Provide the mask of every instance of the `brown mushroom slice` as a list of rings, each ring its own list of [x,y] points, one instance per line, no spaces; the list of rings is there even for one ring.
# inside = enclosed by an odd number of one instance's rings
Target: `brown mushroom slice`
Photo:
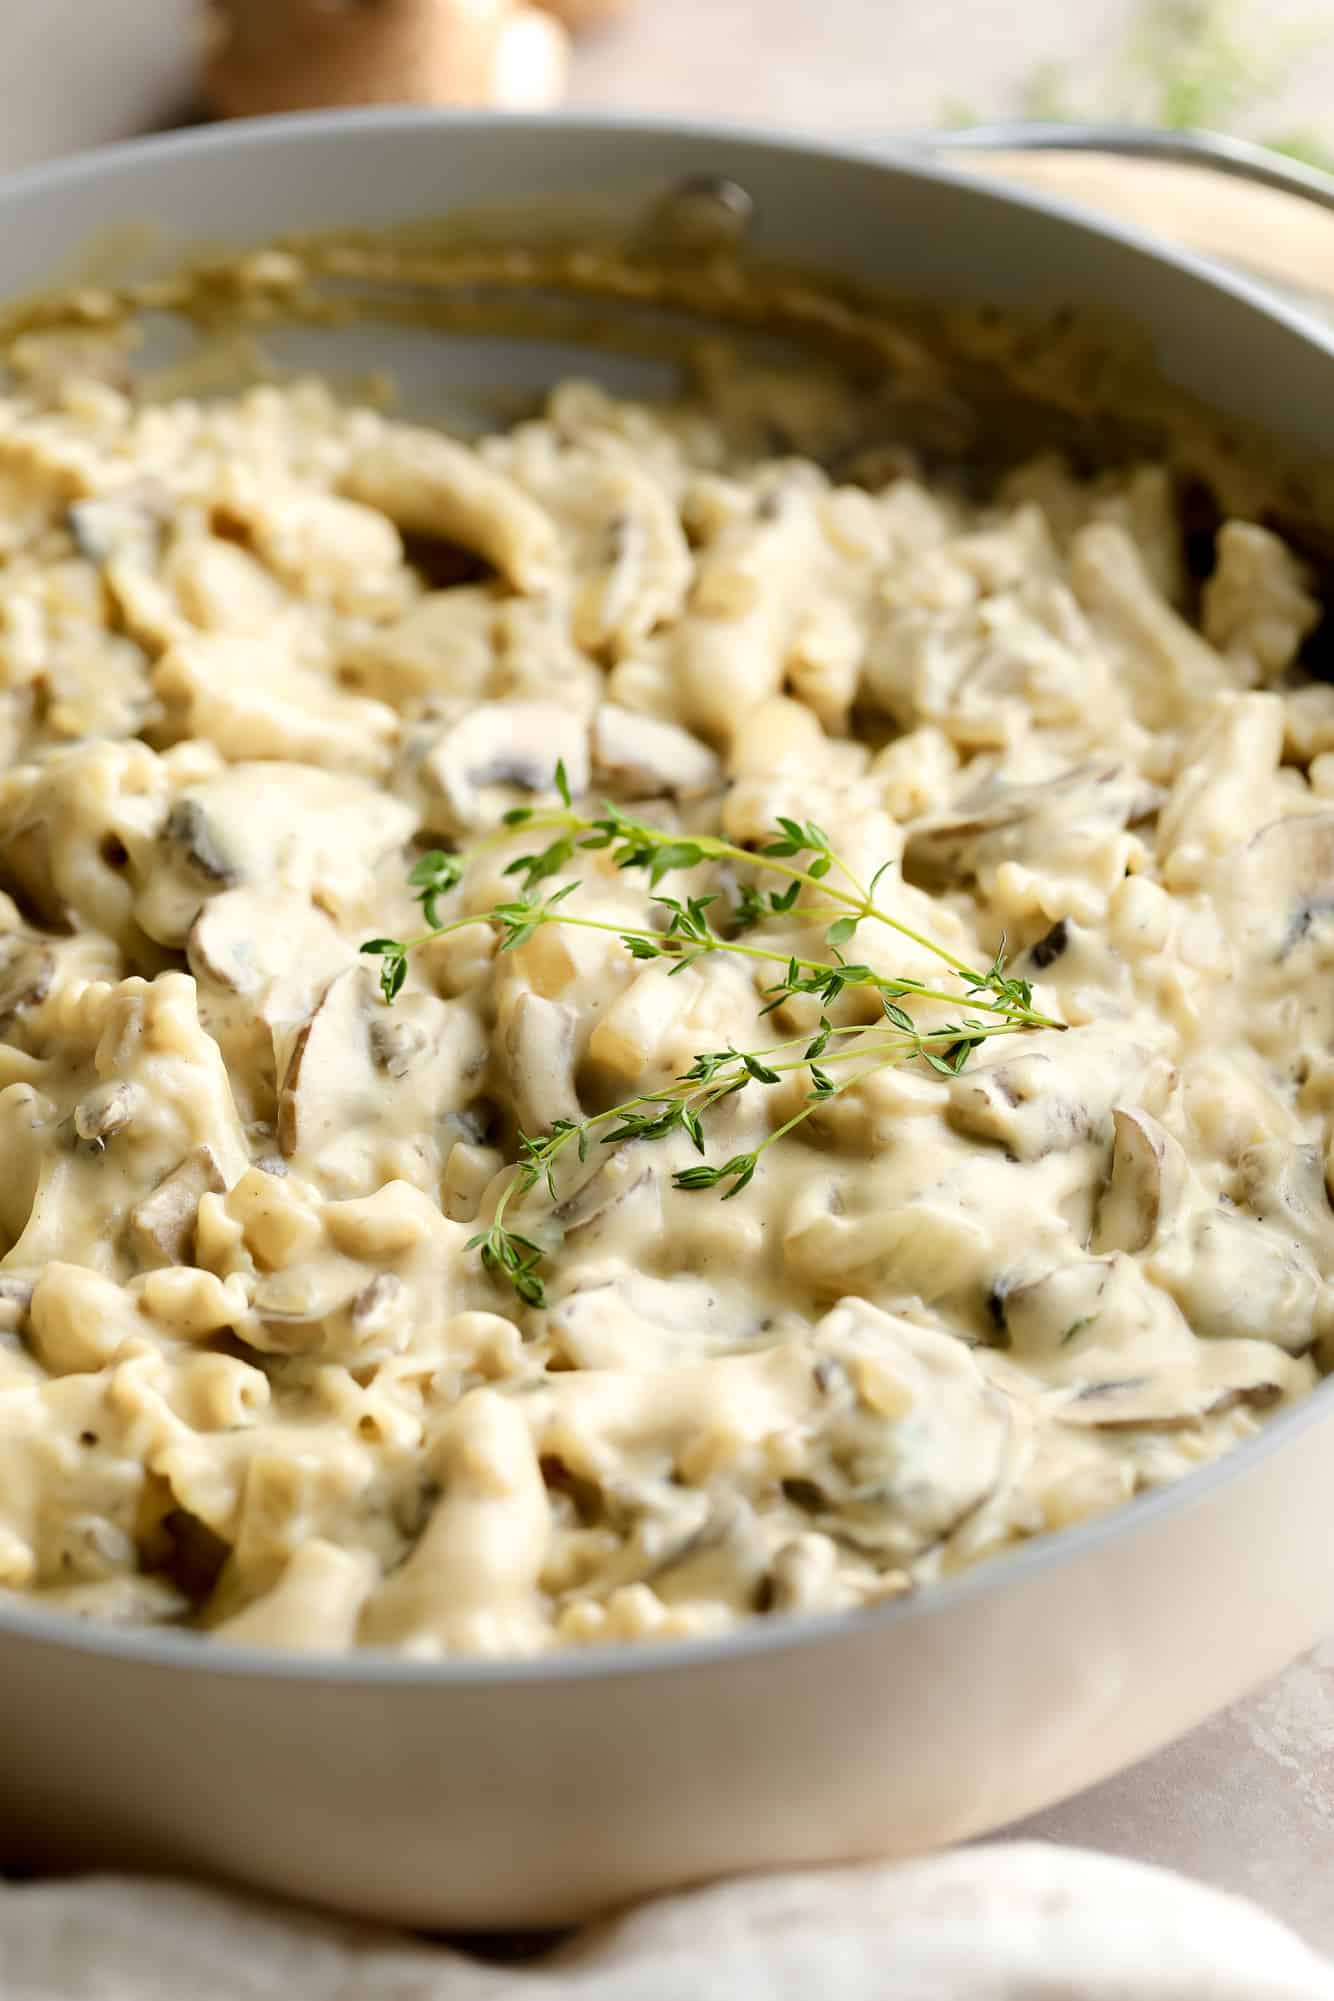
[[[592,1172],[584,1174],[580,1182],[552,1209],[553,1218],[561,1227],[566,1240],[587,1230],[658,1179],[658,1164],[647,1157],[648,1148],[631,1142],[605,1152],[592,1163]]]
[[[1161,1357],[1191,1345],[1190,1332],[1175,1301],[1149,1280],[1131,1256],[1116,1252],[1093,1258],[1070,1254],[1044,1270],[1021,1267],[1001,1274],[994,1282],[987,1301],[997,1332],[1021,1364],[1030,1360],[1059,1364],[1062,1372],[1088,1366],[1083,1359],[1090,1348],[1133,1357],[1146,1352]]]
[[[278,888],[242,888],[221,893],[204,904],[186,939],[187,962],[198,984],[200,1019],[222,1049],[237,1090],[245,1095],[247,1119],[274,1117],[274,1033],[307,1016],[331,980],[356,960],[354,949],[325,914],[305,897]]]
[[[1095,1024],[1058,1033],[1042,1032],[1024,1038],[1021,1053],[971,1067],[951,1082],[947,1115],[951,1126],[969,1137],[1002,1145],[1016,1160],[1028,1162],[1109,1135],[1113,1105],[1143,1074],[1151,1058],[1145,1048]]]
[[[129,1228],[131,1246],[142,1269],[191,1263],[195,1225],[200,1197],[206,1192],[222,1193],[226,1184],[212,1149],[204,1143],[192,1150],[179,1165],[161,1180],[155,1190],[130,1211]]]
[[[55,979],[57,964],[56,955],[49,943],[31,934],[16,931],[0,939],[0,1029],[7,1033],[18,1018],[47,999]]]
[[[1245,846],[1220,858],[1216,895],[1234,937],[1248,956],[1271,962],[1284,961],[1334,910],[1334,814],[1309,814],[1280,819],[1261,829]]]
[[[1232,1366],[1228,1381],[1190,1367],[1157,1368],[1153,1373],[1106,1378],[1048,1394],[1041,1406],[1046,1415],[1061,1425],[1098,1430],[1166,1430],[1187,1428],[1239,1406],[1264,1409],[1278,1401],[1289,1387],[1280,1356],[1267,1363],[1263,1358]]]
[[[1185,1200],[1191,1177],[1184,1149],[1158,1121],[1139,1108],[1117,1107],[1112,1112],[1114,1135],[1110,1179],[1097,1204],[1091,1247],[1095,1253],[1143,1251],[1170,1224]]]
[[[282,1157],[327,1194],[340,1197],[367,1194],[394,1178],[433,1193],[438,1190],[448,1137],[436,1127],[436,1115],[474,1095],[486,1054],[482,1031],[470,1009],[423,993],[404,993],[394,1005],[399,1024],[420,1029],[422,1060],[392,1075],[376,1054],[371,1033],[384,1014],[373,971],[363,961],[338,974],[294,1034],[281,1038],[277,1131]]]
[[[981,1283],[993,1252],[994,1228],[969,1198],[961,1200],[957,1182],[938,1182],[898,1199],[888,1199],[872,1185],[823,1185],[808,1180],[798,1191],[786,1218],[781,1245],[784,1268],[791,1277],[828,1299],[851,1282],[904,1296],[912,1294],[929,1303]]]
[[[949,1334],[889,1314],[860,1298],[846,1298],[824,1316],[810,1343],[820,1358],[838,1365],[825,1396],[809,1459],[812,1512],[825,1530],[888,1565],[909,1562],[955,1531],[992,1497],[1004,1474],[1010,1442],[1010,1414],[1007,1399],[986,1380],[967,1346]]]
[[[276,983],[322,986],[354,955],[329,918],[305,898],[277,889],[244,889],[223,893],[206,905],[192,926],[186,945],[187,958],[194,977],[234,994],[254,998],[258,1007]]]
[[[728,1604],[738,1611],[750,1611],[769,1564],[770,1546],[752,1505],[741,1495],[724,1492],[713,1497],[705,1521],[681,1540],[680,1545],[641,1573],[660,1599],[670,1604],[697,1600]]]
[[[142,561],[155,554],[162,527],[162,509],[149,507],[147,494],[136,484],[115,492],[94,496],[71,503],[65,519],[76,549],[89,561],[100,566],[118,555]],[[165,492],[159,498],[167,500]]]
[[[54,931],[71,928],[107,939],[131,955],[141,950],[145,942],[133,919],[133,901],[142,866],[167,807],[171,766],[142,743],[99,739],[52,750],[39,763],[9,768],[0,779],[0,849],[6,882],[17,889],[37,920]],[[198,763],[207,764],[210,752],[198,745]]]
[[[496,824],[505,812],[535,795],[555,794],[557,764],[563,764],[569,788],[577,795],[587,790],[589,779],[588,727],[581,714],[564,705],[541,701],[483,702],[445,730],[422,761],[421,774],[442,803],[445,826],[454,831]]]
[[[1322,1285],[1307,1249],[1253,1218],[1221,1204],[1197,1216],[1189,1230],[1177,1231],[1145,1264],[1150,1277],[1172,1294],[1195,1332],[1208,1339],[1248,1339],[1269,1342],[1292,1353],[1304,1353],[1316,1340]]]
[[[4,1337],[21,1335],[27,1330],[36,1280],[4,1271],[0,1276],[0,1342]]]
[[[376,865],[410,836],[416,821],[411,808],[354,775],[277,761],[234,764],[180,794],[163,821],[152,868],[133,902],[134,914],[145,933],[163,945],[180,947],[208,898],[244,884],[285,888],[312,898],[333,912],[363,902],[372,885]]]
[[[267,1276],[251,1291],[251,1317],[242,1331],[247,1345],[266,1353],[301,1355],[324,1354],[326,1324],[350,1307],[352,1295],[345,1288],[345,1272],[337,1269],[325,1275],[305,1264]]]
[[[722,766],[716,754],[682,726],[632,711],[606,702],[595,712],[592,729],[593,768],[600,784],[625,798],[695,798],[717,791],[722,785]]]
[[[361,990],[364,970],[357,966],[335,977],[296,1033],[284,1070],[278,1101],[277,1136],[282,1156],[289,1160],[300,1155],[308,1162],[360,1116],[374,1116],[372,1065],[369,1046],[369,1021]]]
[[[186,939],[186,956],[200,992],[200,1019],[222,1052],[249,1123],[270,1123],[276,1114],[273,1036],[310,1014],[330,980],[356,959],[352,945],[309,899],[281,888],[237,888],[213,897],[200,911]]]
[[[1074,849],[1096,842],[1155,811],[1161,796],[1132,769],[1115,764],[1089,762],[1042,782],[1010,785],[991,777],[948,813],[917,822],[908,834],[903,857],[904,878],[919,887],[936,890],[1012,861],[1048,860],[1054,852],[1066,859]]]
[[[549,1307],[548,1331],[564,1357],[579,1370],[623,1370],[632,1358],[634,1369],[668,1367],[715,1355],[733,1354],[760,1343],[766,1348],[799,1330],[799,1316],[769,1313],[738,1287],[682,1273],[665,1278],[628,1267],[618,1259],[580,1271],[575,1285]]]
[[[149,982],[137,978],[83,993],[69,1039],[53,1049],[51,1099],[43,1103],[29,1090],[25,1127],[16,1097],[22,1085],[0,1094],[0,1103],[14,1108],[7,1131],[6,1178],[13,1187],[32,1190],[30,1213],[9,1255],[15,1266],[24,1269],[68,1256],[70,1244],[79,1244],[84,1263],[108,1272],[122,1266],[129,1212],[199,1144],[209,1147],[228,1186],[244,1172],[249,1156],[222,1055],[199,1023],[194,982],[174,970]]]
[[[404,1351],[413,1333],[414,1307],[412,1289],[397,1273],[383,1270],[348,1292],[343,1269],[323,1273],[309,1267],[298,1267],[265,1277],[253,1290],[250,1303],[255,1326],[248,1321],[244,1335],[249,1345],[271,1353],[315,1355],[324,1360],[363,1367]]]
[[[159,837],[162,846],[173,851],[186,869],[213,890],[231,887],[238,879],[238,864],[231,859],[207,811],[198,799],[183,796],[168,812]]]
[[[1238,1159],[1233,1191],[1237,1204],[1275,1230],[1294,1238],[1308,1248],[1322,1270],[1334,1271],[1334,1213],[1326,1187],[1324,1162],[1320,1148],[1274,1139],[1247,1148]]]

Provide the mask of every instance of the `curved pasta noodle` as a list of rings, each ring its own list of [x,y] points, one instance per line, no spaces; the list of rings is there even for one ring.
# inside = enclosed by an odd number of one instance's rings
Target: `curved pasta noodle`
[[[1169,474],[1146,465],[1087,480],[1051,457],[1014,471],[984,505],[928,481],[826,374],[738,374],[710,351],[695,396],[654,406],[562,384],[543,415],[475,446],[344,405],[313,381],[162,406],[38,369],[0,419],[0,1589],[84,1615],[189,1622],[221,1645],[488,1655],[721,1632],[752,1617],[869,1605],[1110,1506],[1228,1449],[1334,1362],[1334,997],[1334,697],[1300,673],[1318,605],[1304,565],[1267,527],[1228,521],[1195,619]],[[661,880],[575,841],[538,878],[576,925],[472,922],[518,894],[515,866],[535,845],[513,810],[561,811],[562,783],[680,835],[679,866]],[[818,823],[841,864],[687,967],[636,960],[624,944],[697,897],[725,932],[745,892],[783,888],[741,856],[696,859],[698,835],[763,850],[780,820]],[[698,1157],[687,1131],[604,1144],[612,1104],[669,1088],[702,1053],[763,1050],[773,1067],[707,1110],[708,1159],[758,1154],[754,1179],[726,1204],[675,1181]],[[871,990],[771,992],[789,961],[829,965],[835,948],[889,980],[920,1025],[966,1020],[952,1063],[882,1062],[903,1017]],[[363,941],[423,931],[410,869],[423,848],[481,843],[388,1007]],[[956,974],[1001,952],[1062,1030],[991,1043],[988,999]],[[477,1256],[501,1201],[546,1271],[545,1304],[525,1306]],[[510,1187],[519,1134],[598,1119],[526,1195]],[[879,916],[829,929],[874,875]],[[844,1088],[812,1102],[811,1046]]]

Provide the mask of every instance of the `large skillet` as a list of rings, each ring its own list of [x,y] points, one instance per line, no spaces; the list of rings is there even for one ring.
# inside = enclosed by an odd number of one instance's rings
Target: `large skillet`
[[[548,1924],[713,1872],[919,1849],[977,1834],[1080,1788],[1153,1749],[1278,1668],[1318,1637],[1334,1613],[1334,1391],[1330,1383],[1226,1460],[1108,1518],[1025,1548],[941,1588],[869,1613],[755,1627],[722,1643],[582,1653],[540,1663],[428,1665],[371,1657],[328,1660],[225,1651],[184,1635],[108,1631],[0,1610],[0,1834],[7,1859],[198,1869],[354,1911],[434,1926]],[[632,203],[689,175],[730,175],[755,198],[758,244],[771,254],[883,281],[914,295],[1028,307],[1069,301],[1133,312],[1167,375],[1230,416],[1334,460],[1334,345],[1325,334],[1199,263],[1039,201],[906,160],[699,127],[376,114],[270,122],[151,141],[21,175],[0,187],[0,294],[35,286],[101,228],[148,217],[193,237],[256,241],[281,230],[391,221],[469,204],[603,188]],[[501,341],[467,365],[501,379],[520,364]],[[538,372],[570,366],[550,353]]]

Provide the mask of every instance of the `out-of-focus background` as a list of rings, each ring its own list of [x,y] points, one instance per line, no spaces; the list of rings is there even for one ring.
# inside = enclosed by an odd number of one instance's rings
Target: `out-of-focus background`
[[[728,116],[865,137],[996,116],[1130,116],[1171,125],[1209,124],[1334,161],[1334,0],[943,0],[620,0],[617,16],[573,37],[563,98],[574,105]],[[184,119],[196,113],[202,0],[5,0],[0,96],[0,170]],[[332,34],[350,12],[393,14],[403,0],[235,0],[234,16],[271,22],[286,11],[325,18]],[[485,14],[491,0],[417,0],[412,10]],[[566,12],[580,12],[580,0],[563,0]]]

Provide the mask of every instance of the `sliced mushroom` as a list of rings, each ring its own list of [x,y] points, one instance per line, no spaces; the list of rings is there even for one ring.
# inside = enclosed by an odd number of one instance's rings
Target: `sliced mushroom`
[[[27,1326],[35,1284],[35,1280],[8,1273],[0,1273],[0,1337],[24,1333]]]
[[[631,711],[612,703],[602,703],[594,714],[592,742],[593,764],[599,782],[620,796],[645,799],[658,797],[693,798],[717,791],[722,783],[722,766],[715,753],[682,726]]]
[[[200,1018],[222,1050],[248,1121],[275,1119],[274,1035],[307,1016],[331,980],[354,961],[354,947],[306,896],[277,889],[243,887],[217,895],[204,904],[186,939],[187,962],[198,983]]]
[[[1093,1258],[1067,1254],[1044,1270],[1027,1263],[999,1275],[988,1298],[994,1321],[1017,1360],[1059,1365],[1059,1374],[1086,1366],[1084,1357],[1093,1349],[1133,1358],[1145,1353],[1159,1359],[1192,1347],[1189,1328],[1172,1299],[1149,1280],[1131,1257],[1120,1252]]]
[[[326,1325],[349,1310],[353,1296],[343,1288],[343,1273],[337,1271],[324,1275],[306,1265],[267,1276],[251,1291],[250,1304],[256,1326],[248,1322],[243,1333],[248,1346],[279,1354],[326,1353]]]
[[[234,764],[183,792],[172,804],[132,908],[139,925],[156,942],[176,948],[183,944],[208,897],[242,884],[286,889],[312,898],[334,913],[365,900],[378,862],[407,839],[416,824],[412,808],[364,780],[348,774],[276,761]]]
[[[56,970],[56,955],[48,944],[30,934],[15,932],[0,940],[0,1029],[8,1030],[17,1017],[43,1002],[50,993]]]
[[[387,1271],[376,1274],[351,1300],[348,1311],[351,1324],[361,1337],[381,1335],[401,1320],[408,1304],[407,1288],[396,1274]]]
[[[1324,1271],[1334,1268],[1334,1216],[1326,1186],[1323,1159],[1319,1148],[1272,1139],[1245,1149],[1238,1161],[1233,1194],[1238,1204],[1262,1222],[1304,1244]]]
[[[809,1185],[799,1191],[789,1213],[782,1237],[782,1256],[788,1274],[828,1299],[851,1282],[898,1297],[914,1294],[929,1302],[981,1281],[990,1254],[991,1234],[982,1218],[968,1211],[952,1188],[933,1188],[916,1197],[886,1205],[872,1197],[852,1213],[843,1213],[841,1191]]]
[[[578,1185],[556,1205],[552,1212],[554,1220],[560,1224],[566,1240],[589,1228],[657,1179],[657,1166],[646,1157],[647,1149],[632,1142],[605,1153]]]
[[[264,1352],[311,1355],[327,1361],[363,1366],[403,1352],[413,1332],[414,1302],[411,1287],[393,1271],[381,1271],[349,1293],[343,1270],[323,1272],[317,1267],[300,1267],[265,1277],[254,1289],[250,1302],[256,1325],[246,1322],[246,1342]]]
[[[1234,1381],[1220,1382],[1189,1367],[1157,1369],[1152,1374],[1105,1379],[1052,1393],[1045,1403],[1046,1413],[1061,1425],[1100,1430],[1170,1430],[1190,1427],[1239,1405],[1265,1409],[1285,1393],[1281,1357],[1275,1356],[1270,1364],[1261,1359],[1237,1366]]]
[[[1173,1295],[1196,1333],[1209,1339],[1245,1339],[1270,1342],[1292,1353],[1304,1353],[1317,1340],[1322,1286],[1319,1274],[1306,1248],[1253,1218],[1221,1204],[1197,1216],[1189,1229],[1177,1232],[1145,1265],[1150,1276]]]
[[[244,889],[220,894],[203,906],[186,940],[187,960],[196,979],[236,995],[252,997],[258,1006],[277,984],[286,992],[312,986],[321,988],[347,964],[352,952],[328,917],[305,897],[272,889]],[[277,1013],[265,1012],[264,1019],[278,1019]],[[289,1012],[297,1015],[305,1010],[294,1006]]]
[[[1069,1029],[1062,1034],[1040,1033],[1024,1039],[1021,1053],[981,1067],[971,1067],[950,1083],[948,1115],[951,1125],[970,1137],[999,1143],[1018,1161],[1032,1161],[1088,1141],[1110,1137],[1111,1108],[1129,1085],[1142,1075],[1150,1059],[1145,1048],[1095,1026]]]
[[[1071,927],[1069,920],[1062,917],[1029,948],[1026,957],[1028,965],[1038,972],[1046,971],[1064,955],[1070,943]]]
[[[163,845],[178,854],[185,869],[211,888],[229,888],[238,880],[238,867],[228,856],[203,804],[197,798],[185,797],[178,800],[168,813],[160,837]]]
[[[194,1231],[200,1197],[206,1192],[222,1193],[226,1184],[211,1147],[199,1145],[159,1183],[155,1190],[131,1209],[129,1223],[131,1246],[141,1267],[152,1268],[192,1263]]]
[[[740,1494],[723,1492],[711,1498],[705,1521],[682,1539],[677,1547],[640,1572],[661,1600],[670,1604],[697,1599],[730,1602],[739,1609],[750,1609],[769,1566],[769,1547],[753,1507]]]
[[[1228,915],[1229,927],[1247,955],[1273,962],[1285,960],[1334,910],[1334,814],[1309,814],[1279,820],[1262,829],[1239,851],[1223,857],[1219,885],[1220,901]]]
[[[1191,1178],[1183,1147],[1152,1117],[1138,1108],[1115,1107],[1112,1114],[1114,1133],[1110,1180],[1098,1203],[1091,1247],[1097,1253],[1142,1251],[1160,1235],[1182,1205]]]
[[[1009,1443],[1010,1421],[1007,1401],[987,1383],[969,1349],[952,1336],[891,1315],[858,1298],[848,1298],[823,1317],[811,1340],[819,1354],[841,1365],[842,1376],[824,1398],[810,1462],[816,1518],[826,1531],[887,1565],[908,1562],[956,1530],[985,1503],[1001,1479]]]
[[[548,1328],[561,1353],[578,1370],[623,1369],[628,1347],[633,1349],[637,1367],[667,1367],[699,1360],[700,1356],[732,1354],[762,1340],[766,1348],[800,1327],[796,1314],[778,1319],[728,1286],[684,1273],[661,1279],[616,1260],[580,1271],[576,1284],[550,1307]]]
[[[313,1156],[325,1140],[337,1135],[342,1123],[344,1081],[349,1070],[360,1069],[361,1046],[369,1031],[357,989],[360,970],[335,977],[310,1016],[298,1030],[286,1064],[278,1102],[277,1137],[282,1155],[289,1160],[300,1151]]]
[[[249,1156],[222,1055],[199,1023],[194,984],[185,974],[169,970],[150,982],[135,977],[114,986],[88,988],[79,998],[80,1026],[87,1041],[66,1046],[57,1102],[39,1100],[30,1088],[12,1084],[0,1097],[5,1113],[5,1222],[19,1225],[9,1261],[22,1270],[67,1257],[73,1243],[89,1267],[125,1277],[129,1211],[197,1145],[208,1145],[229,1185],[244,1171]]]
[[[80,554],[99,566],[116,557],[149,558],[155,554],[165,518],[171,507],[171,497],[159,482],[147,479],[134,481],[115,491],[75,501],[68,507],[66,519],[69,531]]]
[[[586,791],[589,781],[588,727],[580,715],[556,703],[517,701],[483,703],[446,729],[422,761],[422,776],[434,789],[444,809],[443,827],[450,832],[498,823],[503,813],[530,794],[554,793],[557,764],[563,764],[570,789],[577,794]]]
[[[935,889],[997,868],[1006,861],[1046,860],[1055,853],[1067,858],[1072,849],[1095,842],[1153,813],[1162,797],[1132,769],[1115,764],[1086,763],[1045,782],[1008,785],[991,777],[948,813],[915,823],[908,836],[903,855],[904,876],[919,887]]]
[[[126,1130],[144,1107],[143,1093],[136,1086],[122,1080],[99,1085],[76,1105],[72,1121],[76,1137],[99,1152],[108,1141]]]
[[[383,1063],[371,1037],[386,1013],[373,974],[364,960],[335,976],[306,1018],[282,1042],[276,1132],[283,1157],[328,1194],[346,1197],[370,1193],[390,1179],[403,1180],[424,1191],[436,1192],[447,1151],[454,1139],[435,1123],[440,1112],[473,1096],[486,1058],[482,1031],[471,1009],[420,992],[403,993],[394,1004],[395,1027],[420,1036],[421,1059],[394,1072]]]

